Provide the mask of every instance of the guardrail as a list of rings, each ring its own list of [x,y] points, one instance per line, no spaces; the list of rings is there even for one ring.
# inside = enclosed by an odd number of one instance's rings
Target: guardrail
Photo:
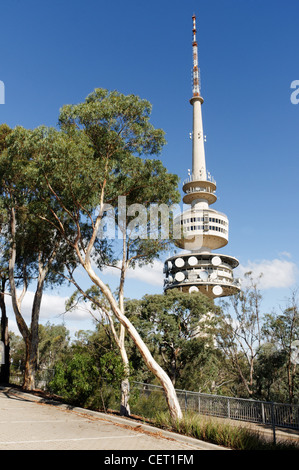
[[[186,411],[193,411],[205,415],[263,424],[267,425],[286,428],[299,429],[299,405],[286,404],[254,400],[207,394],[176,389],[176,392],[181,408]],[[160,386],[138,382],[133,382],[132,387],[138,386],[142,394],[149,396],[152,393],[164,393],[163,388]]]

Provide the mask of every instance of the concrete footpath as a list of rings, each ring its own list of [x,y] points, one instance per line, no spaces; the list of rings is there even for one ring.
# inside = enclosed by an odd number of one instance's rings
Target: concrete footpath
[[[185,437],[175,433],[162,430],[135,420],[69,406],[55,401],[50,400],[9,387],[0,387],[0,450],[90,450],[123,451],[127,453],[131,451],[174,451],[173,460],[177,458],[175,454],[181,455],[181,462],[170,462],[174,463],[183,463],[184,454],[187,460],[190,452],[200,450],[227,450],[227,449],[192,438]]]

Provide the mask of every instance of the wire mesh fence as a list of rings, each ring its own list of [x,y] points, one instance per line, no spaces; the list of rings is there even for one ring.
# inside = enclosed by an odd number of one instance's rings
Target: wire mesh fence
[[[254,423],[299,430],[299,405],[278,403],[215,395],[176,389],[176,393],[182,410],[186,412],[191,411],[204,415],[250,422]],[[168,409],[164,391],[161,386],[139,382],[131,382],[131,398],[132,404],[131,409],[134,413],[145,414],[149,417],[158,411],[167,411]],[[49,369],[38,373],[37,379],[37,386],[43,389],[47,389],[48,383],[52,380],[54,371]],[[11,383],[17,384],[21,384],[21,373],[17,374],[12,374]]]
[[[238,398],[207,394],[176,389],[176,393],[182,410],[196,412],[203,415],[212,416],[256,423],[285,428],[299,429],[299,405],[285,404],[247,399]],[[154,396],[164,395],[164,391],[162,387],[155,385],[138,382],[132,382],[132,389],[138,389],[140,394],[148,399]]]

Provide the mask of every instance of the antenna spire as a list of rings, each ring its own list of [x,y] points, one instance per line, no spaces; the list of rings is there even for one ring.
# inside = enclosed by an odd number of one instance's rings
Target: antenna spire
[[[193,21],[193,44],[192,42],[193,50],[193,96],[200,96],[200,83],[199,76],[198,57],[198,46],[196,38],[196,31],[197,33],[196,26],[196,18],[195,13],[192,17]]]

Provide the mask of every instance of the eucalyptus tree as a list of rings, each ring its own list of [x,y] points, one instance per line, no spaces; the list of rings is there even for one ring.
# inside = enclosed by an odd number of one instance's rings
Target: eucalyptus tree
[[[0,196],[0,299],[1,321],[1,329],[0,340],[2,341],[4,348],[4,364],[0,365],[0,383],[9,383],[10,367],[10,349],[9,340],[8,321],[6,305],[6,288],[8,281],[8,258],[7,247],[5,241],[7,230],[7,213],[5,209],[5,204]],[[6,150],[6,137],[10,134],[11,130],[5,123],[0,126],[0,154]]]
[[[38,359],[38,347],[39,337],[38,332],[40,312],[43,292],[46,285],[61,283],[62,278],[59,274],[66,260],[71,263],[72,253],[58,231],[44,223],[38,215],[45,207],[45,202],[36,194],[36,183],[35,166],[31,153],[26,151],[26,145],[31,139],[34,133],[22,128],[15,128],[6,136],[5,145],[0,155],[0,191],[1,203],[7,217],[3,223],[5,227],[2,233],[2,247],[6,253],[8,265],[8,275],[10,292],[13,310],[16,318],[17,325],[25,343],[26,350],[25,370],[23,388],[30,390],[35,388],[35,376]],[[35,289],[31,308],[30,326],[26,323],[23,310],[23,302],[29,287]]]
[[[257,358],[261,347],[262,335],[261,329],[262,321],[261,305],[262,297],[259,287],[259,280],[255,280],[251,272],[246,273],[243,281],[244,287],[237,295],[231,297],[228,302],[223,303],[224,316],[218,331],[218,344],[226,356],[228,361],[228,367],[232,367],[232,372],[236,374],[239,378],[247,394],[251,397],[256,396],[255,370],[257,363]]]
[[[107,216],[107,208],[116,208],[120,198],[126,198],[126,207],[139,204],[146,208],[147,216],[153,203],[171,205],[178,202],[180,197],[177,188],[177,177],[167,172],[160,160],[143,157],[159,154],[165,142],[164,133],[161,129],[155,129],[149,120],[151,111],[150,103],[133,95],[126,96],[115,91],[111,92],[97,88],[82,104],[62,106],[59,119],[60,130],[40,128],[33,131],[29,140],[21,139],[20,150],[22,154],[29,152],[35,164],[36,196],[48,206],[40,206],[40,218],[60,234],[73,249],[79,263],[85,270],[91,280],[101,291],[116,318],[121,324],[123,342],[126,331],[135,343],[147,365],[160,381],[165,391],[171,415],[175,418],[182,418],[181,410],[170,378],[154,359],[134,326],[125,315],[124,304],[124,284],[129,267],[152,262],[167,245],[167,239],[156,240],[152,237],[127,235],[137,232],[127,225],[128,217],[136,215],[129,212],[119,218],[117,237],[99,237]],[[119,286],[116,296],[107,285],[100,269],[107,264],[119,269]],[[118,256],[114,248],[118,246],[120,250]],[[118,207],[113,214],[120,213]]]
[[[263,327],[263,333],[269,344],[271,344],[274,348],[274,353],[279,353],[284,359],[284,363],[281,369],[284,371],[286,387],[288,391],[288,400],[291,404],[294,401],[295,395],[298,401],[298,388],[299,384],[298,377],[298,370],[299,330],[299,311],[297,293],[293,292],[288,302],[288,306],[280,313],[275,312],[265,315],[265,321]]]
[[[198,353],[198,344],[201,340],[205,340],[205,349],[209,345],[213,348],[213,334],[215,319],[215,307],[212,301],[200,293],[191,295],[187,293],[183,293],[175,289],[164,294],[146,295],[140,300],[129,300],[125,303],[128,317],[137,315],[139,328],[142,336],[147,337],[149,344],[151,344],[156,356],[160,358],[161,363],[175,386],[182,372],[186,366],[186,357],[189,361],[193,361],[192,348],[195,355]]]
[[[52,324],[48,321],[45,325],[39,325],[39,369],[49,370],[53,369],[55,364],[65,353],[69,349],[70,337],[69,332],[63,324],[57,325]]]

